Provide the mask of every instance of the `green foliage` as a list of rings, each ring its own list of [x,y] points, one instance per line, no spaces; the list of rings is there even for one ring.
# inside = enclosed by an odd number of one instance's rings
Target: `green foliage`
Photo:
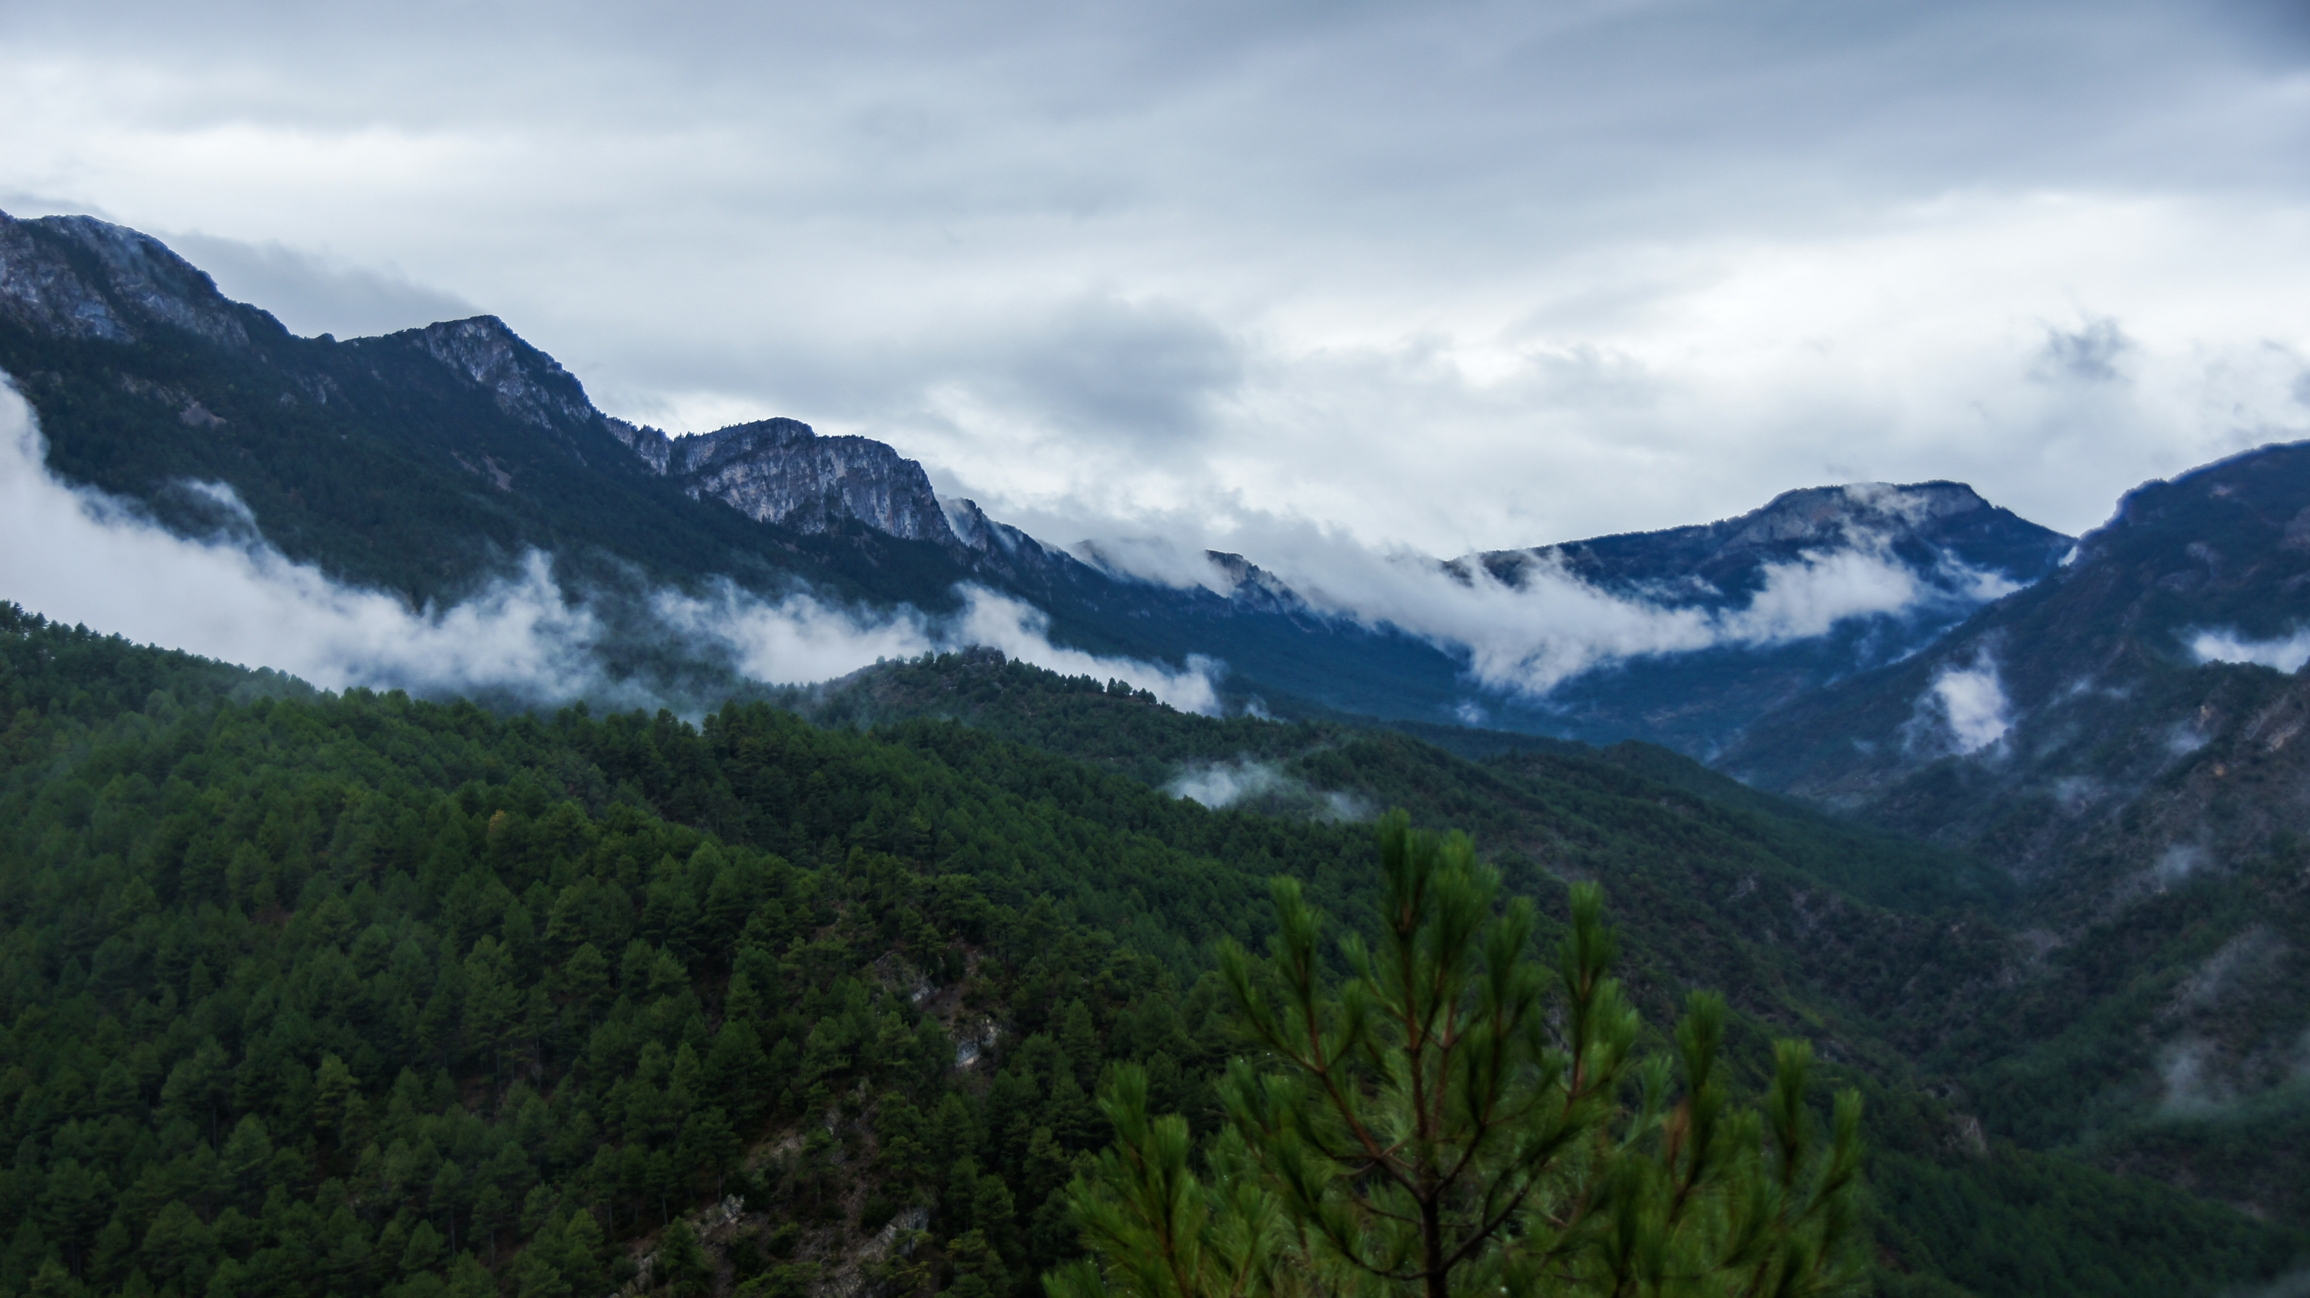
[[[1202,1141],[1222,1127],[1229,995],[1210,967],[1216,942],[1262,943],[1277,930],[1260,888],[1279,872],[1340,914],[1369,871],[1367,828],[1197,808],[1118,773],[933,720],[857,735],[758,705],[730,706],[691,726],[669,715],[517,717],[362,692],[322,697],[293,683],[47,624],[0,606],[0,1099],[0,1292],[458,1295],[609,1293],[683,1221],[696,1233],[717,1286],[802,1293],[889,1235],[873,1283],[1019,1296],[1078,1252],[1063,1187],[1115,1134],[1092,1099],[1109,1076],[1143,1075],[1147,1106]],[[1662,895],[1665,933],[1724,934],[1733,922],[1675,893],[1690,878],[1723,894],[1754,862],[1677,864],[1680,838],[1642,820],[1640,799],[1522,804],[1494,824],[1561,834],[1552,863],[1610,875],[1616,897]],[[1515,782],[1386,736],[1341,758],[1358,777],[1419,784],[1433,800],[1519,797]],[[1967,1192],[1984,1241],[2020,1240],[2017,1187],[1929,1154],[1929,1107],[1885,1125],[1888,1142]],[[2164,1246],[2222,1278],[2268,1273],[2276,1235],[2207,1207]],[[1768,965],[1752,987],[1735,984],[1724,1058],[1734,1074],[1764,1066],[1749,1007],[1806,1005]],[[1629,997],[1673,996],[1677,977],[1631,905]],[[1566,893],[1532,862],[1501,853],[1509,889],[1533,894],[1535,935],[1555,938]],[[1930,1214],[1909,1216],[1903,1265],[1938,1275],[1945,1237]],[[703,1209],[727,1195],[747,1205],[732,1224]]]
[[[1856,1282],[1859,1096],[1839,1097],[1832,1144],[1815,1157],[1805,1096],[1810,1049],[1785,1041],[1765,1115],[1731,1112],[1717,1066],[1725,1019],[1722,1001],[1700,995],[1678,1033],[1682,1099],[1669,1106],[1667,1058],[1633,1067],[1639,1023],[1607,972],[1616,944],[1602,922],[1600,889],[1580,886],[1553,974],[1529,956],[1535,916],[1520,898],[1495,915],[1497,878],[1476,864],[1467,839],[1414,834],[1400,812],[1381,821],[1380,945],[1346,939],[1350,980],[1333,992],[1323,971],[1321,922],[1289,878],[1274,883],[1278,931],[1264,965],[1230,944],[1221,961],[1241,1027],[1273,1066],[1265,1074],[1239,1059],[1222,1087],[1232,1124],[1211,1152],[1208,1190],[1188,1167],[1185,1126],[1147,1117],[1144,1078],[1126,1071],[1106,1101],[1119,1138],[1070,1197],[1096,1259],[1052,1274],[1052,1294],[1427,1293],[1834,1293]],[[1619,1101],[1633,1082],[1644,1098],[1632,1114]]]

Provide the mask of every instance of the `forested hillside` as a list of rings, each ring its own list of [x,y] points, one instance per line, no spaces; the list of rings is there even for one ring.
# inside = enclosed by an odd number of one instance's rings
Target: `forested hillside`
[[[1244,1043],[1224,1034],[1211,943],[1265,938],[1264,879],[1287,873],[1334,916],[1359,923],[1373,847],[1357,820],[1204,809],[1123,770],[950,721],[919,718],[860,733],[751,703],[688,724],[669,715],[529,717],[357,692],[342,697],[41,621],[0,608],[0,1140],[12,1154],[0,1182],[0,1290],[8,1293],[536,1295],[634,1290],[1033,1294],[1043,1270],[1079,1252],[1058,1191],[1111,1134],[1091,1100],[1111,1064],[1142,1065],[1157,1105],[1210,1129],[1213,1075]],[[1402,736],[1184,718],[1105,685],[1020,676],[1035,697],[1092,706],[1217,760],[1269,752],[1315,791],[1408,805],[1421,820],[1465,825],[1515,889],[1560,916],[1567,879],[1598,879],[1629,942],[1623,969],[1655,1033],[1690,985],[1722,986],[1734,1004],[1734,1071],[1754,1085],[1768,1034],[1801,1034],[1868,1099],[1879,1287],[1902,1293],[2208,1293],[2283,1268],[2297,1238],[2159,1185],[1968,1137],[1966,1123],[1927,1092],[1884,1011],[1922,967],[1961,1016],[1963,987],[1991,974],[1938,893],[1905,910],[1848,897],[1791,826],[1601,760],[1562,754],[1476,765]]]

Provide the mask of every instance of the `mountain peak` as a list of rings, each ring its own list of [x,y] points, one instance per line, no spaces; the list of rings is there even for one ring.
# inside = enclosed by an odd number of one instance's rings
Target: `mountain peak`
[[[1992,506],[1968,485],[1943,480],[1914,484],[1862,483],[1796,489],[1782,493],[1757,510],[1710,526],[1731,528],[1728,547],[1767,545],[1794,540],[1837,540],[1854,528],[1878,531],[1903,531]]]
[[[1782,493],[1761,507],[1725,520],[1653,532],[1618,534],[1529,549],[1489,552],[1476,557],[1499,581],[1518,587],[1542,568],[1558,568],[1601,588],[1671,603],[1712,604],[1759,590],[1773,568],[1827,552],[1859,549],[1896,560],[1937,586],[1973,573],[1994,574],[2005,583],[2028,584],[2051,572],[2072,541],[1991,504],[1965,483],[1932,481],[1912,484],[1864,483],[1802,488]],[[1661,586],[1660,573],[1682,574],[1674,586]]]
[[[671,439],[659,431],[612,420],[612,431],[657,473],[677,480],[691,497],[717,499],[758,521],[774,523],[806,533],[825,533],[850,519],[899,538],[953,547],[962,545],[919,462],[905,458],[885,443],[854,435],[822,436],[800,421],[777,417]]]
[[[552,428],[557,419],[587,425],[603,418],[588,399],[580,382],[550,356],[523,340],[496,315],[483,315],[461,320],[435,323],[391,337],[406,339],[471,382],[490,391],[507,415],[542,428]]]
[[[210,277],[149,235],[88,216],[52,216],[26,221],[0,213],[0,315],[41,333],[121,343],[136,341],[138,324],[160,324],[185,330],[222,345],[247,346],[250,322],[261,321],[279,327],[268,314],[226,299]]]

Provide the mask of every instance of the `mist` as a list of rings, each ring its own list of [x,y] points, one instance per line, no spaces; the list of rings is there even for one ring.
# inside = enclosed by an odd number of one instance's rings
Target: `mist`
[[[243,504],[221,483],[185,483],[218,504],[231,522],[213,535],[194,539],[171,533],[134,504],[58,480],[45,465],[45,442],[31,408],[11,386],[0,384],[0,595],[49,618],[237,664],[274,668],[325,689],[396,688],[427,696],[482,695],[536,706],[588,700],[616,707],[666,704],[649,685],[608,672],[603,654],[613,633],[604,608],[558,581],[552,556],[533,551],[475,595],[450,607],[413,608],[399,597],[337,583],[314,566],[290,560],[260,535]],[[726,582],[703,596],[660,588],[643,602],[654,633],[707,664],[726,663],[746,679],[767,684],[804,684],[840,676],[882,660],[982,645],[1063,673],[1125,680],[1184,710],[1217,711],[1216,664],[1198,660],[1178,669],[1053,647],[1041,611],[983,590],[965,587],[961,612],[938,619],[909,608],[879,613],[844,608],[803,591],[768,600]]]
[[[1348,791],[1318,789],[1274,762],[1241,757],[1231,760],[1197,763],[1182,768],[1164,787],[1165,792],[1217,811],[1242,806],[1269,814],[1302,816],[1312,819],[1337,822],[1370,819],[1376,812],[1366,799]]]
[[[1905,744],[1914,752],[1941,751],[1965,756],[1991,747],[2004,737],[2012,725],[2011,707],[1996,661],[1985,648],[1966,665],[1948,664],[1939,669],[1916,701],[1913,717],[1902,727]]]
[[[1972,569],[1950,559],[1927,580],[1897,560],[1886,537],[1862,530],[1763,570],[1762,587],[1740,604],[1694,603],[1693,595],[1714,596],[1714,590],[1665,593],[1658,599],[1605,590],[1547,559],[1525,570],[1517,584],[1502,582],[1477,561],[1445,566],[1424,554],[1374,551],[1346,535],[1321,529],[1280,527],[1260,537],[1252,557],[1320,612],[1374,626],[1392,626],[1468,656],[1470,675],[1487,688],[1539,698],[1572,678],[1635,658],[1727,647],[1765,648],[1823,635],[1847,619],[1955,614],[2019,588],[2000,574]],[[1202,556],[1150,538],[1098,547],[1092,557],[1111,569],[1174,586],[1200,584],[1227,594],[1229,580]]]
[[[2199,632],[2189,638],[2190,651],[2200,663],[2219,662],[2267,666],[2286,674],[2293,674],[2310,661],[2310,629],[2298,631],[2291,636],[2264,640],[2247,639],[2232,629]]]

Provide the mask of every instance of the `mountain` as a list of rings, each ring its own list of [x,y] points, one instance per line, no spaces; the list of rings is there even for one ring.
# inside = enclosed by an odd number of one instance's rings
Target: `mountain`
[[[2016,984],[1944,1050],[1945,1066],[1973,1077],[1986,1121],[2031,1140],[2162,1174],[2269,1212],[2300,1214],[2310,1202],[2303,1157],[2275,1167],[2268,1150],[2310,1151],[2310,744],[2310,680],[2300,675],[2310,624],[2310,443],[2267,447],[2133,490],[2051,578],[1990,605],[1914,659],[1837,683],[1760,720],[1722,757],[1723,770],[1988,859],[2022,884],[2032,922],[2022,936]]]
[[[1476,567],[1511,590],[1565,578],[1650,611],[1701,615],[1721,627],[1717,643],[1702,649],[1642,654],[1565,680],[1546,695],[1554,733],[1605,742],[1635,735],[1700,756],[1712,756],[1758,717],[1839,678],[1906,658],[1928,645],[1988,600],[2045,578],[2071,546],[2071,539],[1990,504],[1963,483],[1936,482],[1912,485],[1864,484],[1794,490],[1745,515],[1715,523],[1482,555],[1446,566],[1466,578]]]
[[[1224,664],[1229,695],[1289,715],[1343,711],[1435,725],[1480,715],[1493,727],[1604,741],[1643,736],[1701,755],[1718,750],[1756,715],[1810,688],[1908,653],[1996,591],[2040,577],[2063,541],[1952,484],[1810,489],[1723,524],[1483,555],[1410,573],[1411,580],[1483,588],[1459,620],[1433,621],[1356,596],[1298,588],[1240,555],[1210,554],[1210,578],[1181,588],[1139,578],[1090,547],[1056,547],[989,518],[972,501],[939,501],[921,466],[884,444],[776,418],[678,438],[602,414],[560,365],[488,315],[369,339],[297,338],[264,311],[225,299],[208,277],[150,237],[88,217],[0,218],[0,364],[38,411],[55,473],[140,503],[170,528],[198,537],[239,525],[206,484],[225,484],[269,543],[341,580],[440,606],[469,595],[534,549],[554,556],[561,581],[623,629],[622,662],[654,663],[674,638],[653,627],[649,595],[658,584],[695,592],[723,578],[768,597],[801,587],[874,616],[902,604],[940,615],[960,608],[959,586],[978,586],[1034,606],[1056,644],[1181,667],[1199,659]],[[1545,580],[1684,631],[1678,637],[1584,660],[1579,670],[1540,683],[1490,664],[1555,654],[1557,632],[1528,597]],[[740,683],[726,662],[699,670],[659,662],[660,688],[704,704]],[[1867,597],[1809,601],[1823,616],[1785,617],[1791,585],[1857,577]]]
[[[221,526],[213,496],[185,488],[200,481],[229,485],[271,544],[345,582],[401,593],[413,603],[456,601],[531,548],[551,553],[577,575],[606,582],[635,569],[659,581],[696,581],[722,575],[763,590],[800,577],[840,598],[941,602],[958,574],[938,549],[859,524],[805,532],[699,500],[629,450],[635,432],[595,410],[576,379],[491,316],[365,339],[295,338],[263,311],[226,300],[206,276],[148,237],[85,217],[0,222],[0,363],[40,415],[51,468],[65,478],[145,503],[165,524],[197,536]]]
[[[1440,614],[1212,554],[1210,580],[1181,588],[1139,579],[1092,547],[1054,547],[931,490],[923,468],[884,444],[773,419],[680,439],[604,415],[559,364],[486,315],[372,339],[297,338],[146,236],[82,217],[0,222],[0,363],[39,412],[54,472],[130,500],[188,537],[257,533],[340,580],[442,607],[540,549],[570,594],[625,619],[616,645],[694,716],[534,712],[348,691],[344,696],[0,612],[0,1177],[0,1291],[556,1294],[640,1282],[639,1262],[704,1269],[717,1293],[919,1292],[948,1283],[1018,1295],[1073,1245],[1051,1195],[1103,1135],[1087,1097],[1106,1062],[1147,1065],[1170,1105],[1210,1124],[1209,1078],[1228,1056],[1209,973],[1211,942],[1264,937],[1260,881],[1287,872],[1351,924],[1375,808],[1466,828],[1512,887],[1558,915],[1567,882],[1602,881],[1621,919],[1631,996],[1658,1025],[1694,986],[1722,987],[1735,1011],[1734,1068],[1753,1080],[1776,1034],[1799,1034],[1869,1099],[1882,1294],[2209,1293],[2270,1278],[2301,1250],[2310,895],[2299,689],[2310,488],[2303,448],[2276,448],[2132,494],[2113,523],[2074,545],[1950,483],[1807,488],[1724,523],[1404,565]],[[683,678],[653,600],[728,583],[770,598],[803,588],[857,611],[956,611],[968,585],[1035,606],[1060,645],[1171,663],[1222,658],[1241,709],[1225,718],[1182,715],[1121,682],[1061,677],[983,650],[890,663],[810,689],[766,689],[722,663]],[[1580,619],[1599,612],[1638,632],[1607,645]]]

